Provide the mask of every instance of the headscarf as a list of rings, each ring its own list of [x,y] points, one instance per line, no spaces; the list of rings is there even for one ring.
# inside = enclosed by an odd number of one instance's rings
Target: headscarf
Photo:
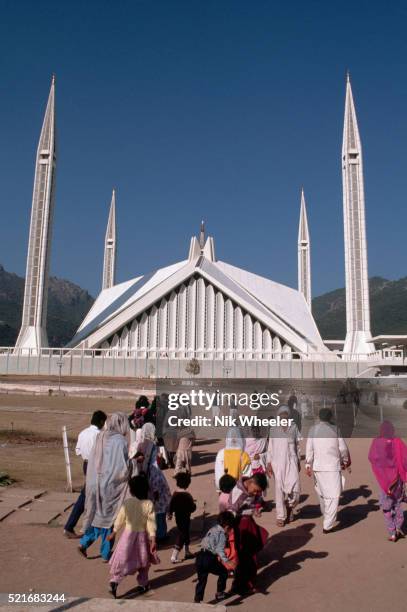
[[[111,415],[107,418],[105,429],[103,430],[97,435],[95,443],[95,448],[94,452],[96,473],[99,474],[102,472],[103,459],[104,449],[108,438],[115,435],[119,435],[126,436],[129,430],[129,426],[128,417],[123,413],[119,412]]]
[[[281,416],[282,414],[286,414],[290,415],[290,408],[286,405],[281,405],[278,410],[277,412],[277,416]]]
[[[128,418],[123,412],[118,412],[113,414],[107,419],[106,424],[106,431],[113,435],[117,433],[126,436],[129,430]]]
[[[373,440],[369,452],[368,458],[371,463],[373,472],[380,486],[387,495],[391,486],[400,478],[403,482],[407,482],[407,447],[401,439],[396,437],[394,427],[389,421],[385,421],[381,424],[379,436]]]
[[[252,437],[247,437],[245,440],[245,450],[248,454],[252,462],[255,455],[260,455],[265,452],[266,447],[267,443],[267,436],[261,436],[261,429],[256,426],[252,426],[251,431]]]
[[[226,439],[226,443],[225,448],[228,450],[234,449],[238,449],[244,452],[245,446],[245,441],[242,435],[240,428],[236,427],[231,427],[227,430]]]
[[[143,442],[147,440],[153,442],[155,441],[156,431],[154,424],[150,422],[148,422],[143,425],[141,429],[141,433],[140,442]]]
[[[155,427],[153,423],[145,423],[141,429],[140,437],[140,441],[137,450],[143,453],[144,459],[142,468],[144,472],[147,472],[151,462],[155,456],[157,451],[155,441],[156,435],[156,431]]]

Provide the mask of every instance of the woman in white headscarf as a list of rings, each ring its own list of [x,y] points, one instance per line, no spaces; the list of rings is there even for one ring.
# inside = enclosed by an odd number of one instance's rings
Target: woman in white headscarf
[[[296,425],[293,422],[291,425],[274,427],[270,427],[269,442],[266,458],[267,472],[270,477],[274,474],[275,488],[275,497],[277,521],[277,525],[283,527],[285,523],[293,521],[293,510],[298,503],[301,491],[299,474],[300,468],[300,450],[299,445],[300,435]],[[289,419],[290,415],[290,409],[284,405],[279,408],[277,414],[282,419]]]
[[[171,498],[171,493],[167,482],[165,476],[158,465],[157,460],[158,452],[156,442],[156,433],[155,426],[151,423],[145,423],[141,430],[141,441],[138,446],[137,451],[143,455],[143,461],[141,465],[141,472],[146,474],[149,484],[149,497],[154,503],[154,508],[156,515],[157,531],[156,535],[157,541],[165,539],[167,535],[166,513],[167,514]]]
[[[250,457],[245,451],[245,442],[239,427],[230,427],[227,432],[225,448],[222,448],[217,454],[215,462],[215,485],[219,491],[219,480],[225,473],[238,480],[243,476],[250,475]]]
[[[98,434],[92,451],[89,458],[86,479],[86,501],[83,525],[84,534],[80,541],[79,551],[86,557],[86,549],[101,536],[101,556],[106,563],[110,556],[112,543],[106,539],[110,533],[114,522],[126,495],[130,470],[129,465],[127,436],[129,429],[128,417],[123,413],[114,413],[107,419],[105,429]]]

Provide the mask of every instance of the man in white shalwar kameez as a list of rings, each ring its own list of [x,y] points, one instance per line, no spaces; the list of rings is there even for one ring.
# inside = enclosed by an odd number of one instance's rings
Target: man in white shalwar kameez
[[[267,472],[269,476],[274,475],[275,487],[275,495],[277,526],[284,526],[285,522],[291,522],[293,519],[293,510],[299,501],[300,493],[300,486],[299,471],[300,467],[299,430],[294,422],[286,427],[281,426],[277,427],[270,427],[269,441],[266,459]],[[290,411],[288,406],[281,406],[277,414],[283,419],[290,419]]]
[[[319,498],[320,506],[323,517],[323,533],[329,533],[333,528],[336,520],[340,496],[342,491],[342,481],[341,470],[347,467],[350,463],[350,457],[348,448],[344,439],[338,435],[336,428],[332,423],[332,410],[324,408],[320,410],[319,417],[320,421],[310,429],[306,447],[306,471],[309,476],[314,475],[314,485]]]

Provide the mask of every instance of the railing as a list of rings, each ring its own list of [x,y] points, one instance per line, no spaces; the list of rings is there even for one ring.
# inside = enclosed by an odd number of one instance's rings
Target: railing
[[[391,360],[404,362],[407,358],[403,349],[381,349],[374,352],[371,356],[372,359],[376,359],[385,361],[386,360]]]
[[[345,361],[355,362],[356,361],[401,360],[407,359],[404,355],[402,349],[386,349],[378,350],[370,354],[347,354],[329,351],[321,353],[313,352],[309,353],[247,349],[199,349],[193,350],[146,348],[133,349],[125,347],[97,348],[44,348],[38,349],[7,347],[0,347],[0,356],[27,357],[57,357],[64,358],[68,357],[99,358],[124,358],[132,360],[141,359],[190,359],[223,361],[238,360],[254,360],[277,361],[281,360],[326,361],[330,362]]]
[[[104,377],[158,378],[194,376],[208,378],[344,378],[357,376],[375,365],[395,363],[399,366],[407,361],[400,351],[377,351],[369,355],[352,354],[347,355],[330,352],[305,354],[280,352],[231,350],[227,351],[210,350],[185,351],[146,349],[110,348],[106,349],[90,349],[44,348],[37,350],[9,347],[0,347],[0,375],[57,376]]]

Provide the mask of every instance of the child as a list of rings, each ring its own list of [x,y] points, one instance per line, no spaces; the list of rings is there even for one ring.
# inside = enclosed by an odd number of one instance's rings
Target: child
[[[137,591],[140,595],[149,589],[148,572],[151,563],[159,563],[156,551],[155,537],[156,533],[156,523],[153,502],[148,499],[148,481],[142,474],[129,479],[129,489],[132,497],[126,500],[121,508],[114,524],[113,531],[108,537],[109,541],[113,540],[117,532],[124,526],[124,530],[110,560],[110,591],[115,599],[118,585],[125,576],[134,574],[138,571],[138,586]]]
[[[234,477],[226,473],[220,478],[219,483],[219,488],[220,492],[219,497],[219,512],[223,512],[223,511],[227,510],[228,506],[229,496],[231,492],[235,486],[237,481]]]
[[[177,527],[177,536],[176,543],[173,549],[171,557],[171,563],[177,563],[181,561],[177,556],[185,545],[185,553],[184,560],[191,559],[194,555],[189,551],[190,537],[190,523],[191,515],[196,509],[196,505],[190,493],[186,492],[191,482],[191,475],[187,472],[180,472],[175,475],[177,489],[173,494],[170,502],[168,518],[171,519],[174,513]]]
[[[257,572],[257,555],[265,545],[268,535],[265,529],[256,523],[253,517],[260,515],[259,499],[267,487],[267,478],[265,474],[257,473],[249,478],[243,478],[237,482],[229,497],[229,508],[236,516],[236,529],[238,564],[236,569],[234,582],[232,586],[233,591],[243,595],[255,592],[255,583]]]
[[[232,532],[234,525],[234,517],[231,512],[225,511],[218,515],[217,525],[211,528],[201,542],[201,549],[196,558],[196,564],[198,579],[195,594],[195,603],[200,603],[203,599],[209,573],[218,576],[217,589],[215,596],[216,601],[224,600],[227,596],[225,592],[226,584],[229,571],[234,569],[234,565],[230,563],[225,553],[225,547],[227,543],[227,535]]]

